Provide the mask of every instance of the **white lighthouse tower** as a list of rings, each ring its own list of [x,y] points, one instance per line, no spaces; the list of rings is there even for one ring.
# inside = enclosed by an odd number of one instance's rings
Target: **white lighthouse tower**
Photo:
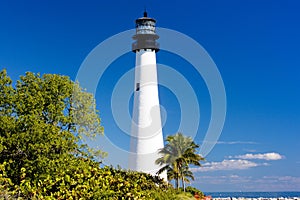
[[[144,16],[136,20],[136,34],[132,37],[135,41],[132,45],[132,51],[136,53],[135,79],[134,94],[134,103],[132,117],[131,138],[131,142],[130,146],[131,150],[131,155],[129,159],[129,168],[136,171],[141,171],[155,175],[160,167],[155,164],[155,160],[160,157],[158,150],[164,147],[163,140],[159,99],[157,79],[156,52],[159,51],[159,45],[156,41],[159,37],[156,33],[155,28],[156,20],[147,16],[147,12],[145,10]],[[159,175],[167,181],[166,173]]]

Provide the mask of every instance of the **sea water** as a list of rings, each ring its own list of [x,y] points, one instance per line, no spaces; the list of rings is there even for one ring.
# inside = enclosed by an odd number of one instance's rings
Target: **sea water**
[[[225,198],[229,197],[236,198],[300,198],[300,192],[205,192],[204,194],[207,196],[212,196],[212,198]]]

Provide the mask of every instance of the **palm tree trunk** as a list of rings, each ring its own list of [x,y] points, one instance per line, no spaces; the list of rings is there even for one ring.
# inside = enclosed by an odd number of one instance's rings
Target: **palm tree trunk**
[[[179,169],[180,171],[180,167],[178,164],[177,167],[177,191],[179,189],[180,177],[180,172]]]
[[[183,176],[181,177],[183,190],[185,193],[185,186],[184,177]]]

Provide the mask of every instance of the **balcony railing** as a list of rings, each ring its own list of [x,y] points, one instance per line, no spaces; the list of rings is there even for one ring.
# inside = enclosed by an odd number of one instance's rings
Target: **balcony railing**
[[[152,49],[156,51],[160,50],[159,49],[159,43],[154,40],[139,40],[135,42],[132,45],[132,51],[136,52],[135,51],[137,50],[144,49]]]

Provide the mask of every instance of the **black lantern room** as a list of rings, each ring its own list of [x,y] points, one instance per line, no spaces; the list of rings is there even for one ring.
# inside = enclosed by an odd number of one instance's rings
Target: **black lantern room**
[[[136,19],[135,24],[136,22],[136,33],[133,37],[134,40],[136,40],[132,45],[132,51],[134,52],[138,51],[142,49],[146,50],[149,49],[154,50],[157,52],[159,49],[159,45],[156,41],[159,37],[156,33],[155,27],[156,23],[156,20],[147,16],[147,12],[145,11],[143,17]]]

